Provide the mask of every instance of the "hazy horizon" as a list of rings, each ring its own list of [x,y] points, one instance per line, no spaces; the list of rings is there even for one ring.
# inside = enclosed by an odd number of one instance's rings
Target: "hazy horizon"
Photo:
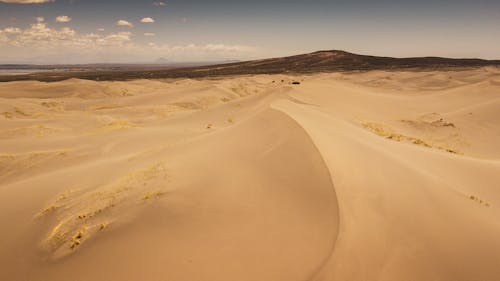
[[[158,1],[30,0],[0,0],[0,64],[24,63],[37,64],[126,63],[148,63],[163,57],[172,62],[243,60],[285,56],[323,50],[338,49],[360,54],[399,57],[434,56],[462,58],[500,59],[498,26],[500,26],[500,3],[496,1],[415,1],[337,1],[254,1],[246,3],[219,0],[215,1]]]

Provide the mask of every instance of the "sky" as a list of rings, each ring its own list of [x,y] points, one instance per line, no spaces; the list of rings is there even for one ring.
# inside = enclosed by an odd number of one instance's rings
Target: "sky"
[[[256,0],[250,1],[206,0],[0,0],[0,63],[74,64],[79,63],[150,63],[162,58],[172,62],[234,60],[245,60],[284,56],[333,49],[371,55],[402,57],[426,56],[465,57],[500,59],[500,0],[453,1],[431,0],[410,1],[406,0],[301,0]]]

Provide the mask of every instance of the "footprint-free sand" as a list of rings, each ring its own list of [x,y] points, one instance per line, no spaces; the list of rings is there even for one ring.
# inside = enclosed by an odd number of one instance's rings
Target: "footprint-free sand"
[[[0,281],[129,280],[217,281],[366,280],[396,281],[411,280],[496,281],[500,275],[500,68],[486,68],[428,71],[381,71],[304,75],[260,75],[204,79],[140,80],[124,82],[99,82],[73,79],[60,82],[9,82],[0,84]]]

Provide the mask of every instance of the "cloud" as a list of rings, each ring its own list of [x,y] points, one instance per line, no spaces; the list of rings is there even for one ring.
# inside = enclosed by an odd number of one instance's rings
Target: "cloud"
[[[30,27],[23,30],[19,28],[11,27],[0,29],[0,33],[2,36],[0,47],[5,44],[10,47],[23,48],[34,50],[45,50],[63,48],[97,48],[105,46],[122,46],[131,41],[132,32],[123,32],[113,33],[106,35],[100,35],[92,33],[84,34],[79,34],[73,29],[66,27],[58,29],[52,28],[43,22],[38,22],[31,25]]]
[[[147,32],[149,33],[145,33],[142,35],[150,37],[157,35],[154,33],[153,33]]]
[[[56,1],[54,0],[0,0],[0,2],[6,3],[21,4],[38,4],[52,2]]]
[[[45,18],[43,17],[36,17],[35,20],[39,23],[41,23],[45,21]]]
[[[37,20],[26,28],[12,27],[0,28],[0,63],[81,63],[104,62],[144,62],[153,61],[159,57],[167,57],[173,61],[208,61],[228,59],[244,59],[255,58],[257,48],[249,46],[228,44],[204,44],[172,45],[157,43],[141,43],[141,37],[135,42],[133,33],[128,31],[116,32],[99,32],[81,33],[74,29],[67,27],[58,28],[52,27],[44,21]],[[155,33],[143,33],[144,35],[153,37]]]
[[[221,44],[199,44],[177,45],[172,46],[168,45],[158,45],[154,43],[149,43],[148,45],[153,52],[165,57],[172,57],[181,60],[206,60],[207,58],[214,59],[221,59],[236,58],[236,57],[244,59],[251,57],[251,55],[256,53],[257,48],[252,46]]]
[[[18,34],[22,32],[21,29],[14,27],[8,27],[2,30],[7,34]]]
[[[123,26],[134,27],[134,25],[128,21],[124,20],[120,20],[116,22],[116,25],[119,26]]]
[[[105,30],[104,28],[97,28],[97,31],[102,32],[106,31]]]
[[[12,36],[14,36],[21,33],[22,32],[21,29],[14,27],[8,27],[3,29],[0,29],[0,44],[2,43],[6,43],[10,41]]]
[[[154,19],[150,17],[146,17],[146,18],[141,19],[141,23],[154,23],[155,21]]]
[[[162,7],[166,6],[166,3],[161,1],[155,1],[157,2],[153,2],[153,5],[158,7]]]
[[[64,16],[60,16],[56,17],[56,22],[62,23],[66,23],[71,21],[72,19],[71,17],[63,15]]]

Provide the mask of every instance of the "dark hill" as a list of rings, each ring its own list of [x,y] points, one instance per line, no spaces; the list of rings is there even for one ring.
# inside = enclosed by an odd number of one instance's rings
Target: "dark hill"
[[[343,51],[333,50],[331,51],[320,51],[308,54],[279,58],[206,66],[159,70],[155,69],[104,71],[83,71],[34,73],[28,75],[6,76],[0,76],[0,82],[19,80],[57,81],[72,78],[96,80],[120,80],[166,78],[190,78],[233,75],[256,74],[304,73],[350,71],[365,70],[416,69],[433,69],[467,67],[500,66],[500,60],[464,59],[457,59],[434,57],[398,58],[358,55]]]

